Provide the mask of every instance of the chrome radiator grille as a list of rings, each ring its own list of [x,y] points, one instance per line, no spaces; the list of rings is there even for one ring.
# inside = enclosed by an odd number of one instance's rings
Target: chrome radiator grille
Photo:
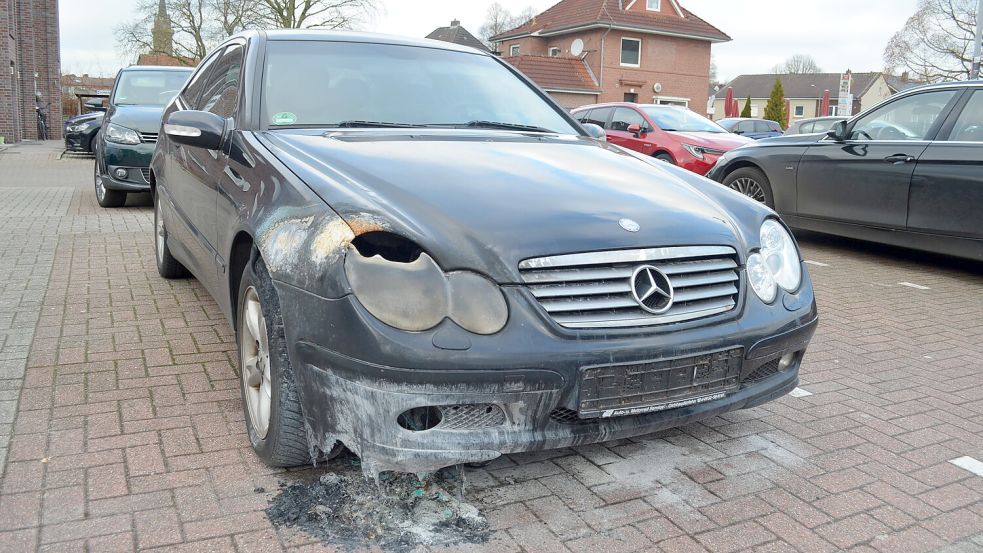
[[[522,279],[541,305],[559,325],[569,328],[607,328],[657,325],[691,320],[730,311],[736,307],[740,287],[739,266],[736,250],[725,246],[687,246],[611,251],[562,255],[523,260],[519,266]],[[673,288],[673,303],[665,313],[653,314],[641,308],[632,293],[631,279],[635,269],[645,265],[654,266],[665,274]]]
[[[158,133],[140,133],[140,137],[142,142],[147,143],[156,143],[158,139]]]

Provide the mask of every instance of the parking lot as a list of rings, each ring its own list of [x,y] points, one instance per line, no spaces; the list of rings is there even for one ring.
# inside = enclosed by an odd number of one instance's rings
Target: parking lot
[[[949,462],[966,456],[983,460],[983,265],[817,235],[801,235],[800,239],[820,304],[821,324],[805,359],[798,392],[766,405],[649,436],[585,447],[505,456],[482,468],[465,468],[464,498],[486,515],[492,532],[485,543],[430,547],[432,551],[546,552],[713,551],[983,551],[983,476]],[[0,551],[300,551],[340,550],[298,529],[274,526],[265,511],[284,483],[309,479],[353,461],[350,457],[298,471],[271,470],[257,460],[245,435],[232,331],[207,292],[193,280],[166,281],[157,276],[152,243],[153,211],[148,198],[131,197],[128,207],[106,210],[96,205],[91,183],[92,159],[62,157],[56,144],[27,144],[0,151],[0,517]]]

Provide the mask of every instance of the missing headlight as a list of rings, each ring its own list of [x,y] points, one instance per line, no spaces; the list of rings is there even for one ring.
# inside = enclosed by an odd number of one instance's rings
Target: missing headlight
[[[414,242],[396,234],[384,231],[366,232],[358,236],[351,242],[361,255],[368,258],[378,255],[387,260],[395,262],[409,263],[418,259],[423,250]]]

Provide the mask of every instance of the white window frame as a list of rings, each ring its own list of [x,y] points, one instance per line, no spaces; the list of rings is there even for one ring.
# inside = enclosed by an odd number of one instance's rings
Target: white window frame
[[[667,105],[684,107],[689,108],[690,98],[663,96],[653,96],[653,103],[657,105]]]
[[[641,66],[642,48],[642,40],[639,38],[621,37],[621,47],[619,53],[619,61],[621,66],[626,67],[632,67],[637,68]],[[625,41],[633,41],[638,43],[638,64],[625,63],[623,60],[624,46]]]
[[[509,49],[510,56],[518,56],[520,52],[520,44],[514,44],[510,45],[510,51]]]
[[[549,47],[548,49],[548,53],[549,57],[559,57],[561,53],[561,49],[558,47],[553,46],[555,47]]]
[[[797,106],[793,106],[793,116],[796,117],[804,117],[804,106],[802,105],[795,105]]]
[[[661,11],[661,0],[646,0],[646,9],[649,11]]]

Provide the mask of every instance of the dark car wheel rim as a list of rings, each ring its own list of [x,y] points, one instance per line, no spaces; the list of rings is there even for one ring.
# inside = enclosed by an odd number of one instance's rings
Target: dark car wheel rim
[[[240,321],[240,357],[243,389],[251,426],[261,440],[267,436],[271,415],[272,397],[270,353],[265,319],[257,291],[254,287],[249,287],[245,293]]]
[[[760,184],[751,178],[744,177],[733,180],[729,187],[759,202],[764,203],[766,199],[764,191]]]
[[[103,201],[106,193],[106,189],[104,184],[103,179],[100,174],[98,168],[98,163],[95,163],[94,174],[95,186],[97,197],[99,201]]]

